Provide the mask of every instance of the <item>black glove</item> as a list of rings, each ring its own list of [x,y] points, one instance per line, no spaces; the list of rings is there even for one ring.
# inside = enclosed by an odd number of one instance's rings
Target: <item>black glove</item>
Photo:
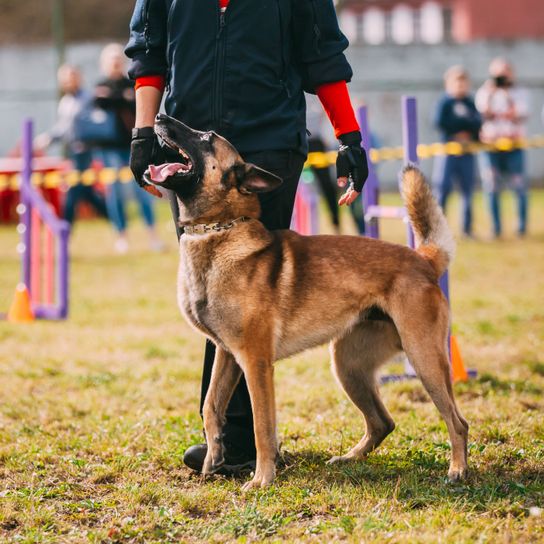
[[[148,168],[150,164],[160,164],[164,162],[162,149],[152,127],[141,128],[133,129],[132,136],[130,157],[130,161],[129,165],[136,181],[142,188],[149,191],[152,186],[144,180],[143,174]]]
[[[336,162],[337,172],[337,177],[347,177],[350,183],[351,188],[360,193],[367,179],[369,172],[366,152],[361,146],[362,137],[360,131],[354,131],[339,136],[340,145]]]

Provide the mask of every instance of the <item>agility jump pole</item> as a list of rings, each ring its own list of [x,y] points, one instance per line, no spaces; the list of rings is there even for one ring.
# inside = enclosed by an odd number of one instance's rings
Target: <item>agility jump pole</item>
[[[67,222],[58,218],[43,197],[32,185],[33,163],[33,121],[27,118],[23,125],[22,150],[22,164],[20,190],[20,204],[16,207],[20,218],[17,230],[22,238],[16,249],[21,256],[21,282],[17,288],[18,293],[26,290],[30,295],[32,313],[37,318],[54,320],[65,319],[68,313],[68,295],[69,265],[68,244],[70,227]]]
[[[379,182],[377,178],[374,164],[369,156],[369,177],[364,189],[364,197],[366,204],[365,218],[369,226],[368,231],[368,237],[379,239],[379,225],[378,220],[381,218],[400,219],[406,222],[408,245],[414,249],[415,243],[413,231],[410,225],[405,207],[379,206]],[[418,145],[417,100],[413,97],[403,96],[402,102],[403,156],[405,164],[419,164]],[[452,368],[452,380],[465,380],[476,375],[476,372],[471,370],[467,372],[464,367],[456,340],[449,329],[447,342]],[[364,106],[358,109],[358,118],[363,135],[363,144],[366,149],[370,148],[370,138],[367,108]],[[403,375],[386,375],[381,378],[382,383],[413,378],[417,375],[406,357]],[[449,274],[447,270],[438,282],[450,307],[449,286]]]
[[[291,229],[303,235],[313,235],[318,233],[319,229],[318,197],[310,179],[313,174],[309,168],[303,170],[297,190],[295,200],[291,225]]]
[[[418,149],[418,132],[417,109],[417,100],[413,97],[403,96],[402,101],[403,147],[404,147],[404,160],[405,164],[419,164]],[[450,359],[452,381],[466,381],[471,377],[476,377],[478,373],[474,370],[465,368],[456,338],[452,333],[450,324],[448,331],[447,345]],[[448,305],[451,308],[449,277],[449,270],[446,270],[439,280],[439,285],[446,298]],[[411,248],[415,246],[412,230],[408,222],[409,243]],[[405,366],[405,372],[410,375],[415,373],[407,358]]]

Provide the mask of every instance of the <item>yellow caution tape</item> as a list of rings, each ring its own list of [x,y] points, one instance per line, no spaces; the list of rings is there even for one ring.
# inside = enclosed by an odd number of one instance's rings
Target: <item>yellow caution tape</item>
[[[457,142],[419,144],[417,148],[418,158],[425,159],[445,155],[458,156],[466,154],[475,154],[485,151],[511,151],[517,149],[544,148],[544,135],[536,135],[528,138],[518,139],[499,138],[494,144],[486,144],[478,142],[461,143]],[[45,173],[33,173],[31,181],[33,185],[48,188],[61,187],[65,189],[78,184],[93,185],[97,183],[109,185],[119,181],[126,184],[133,180],[133,176],[129,167],[124,167],[120,169],[108,168],[98,169],[90,169],[83,171],[56,171]],[[402,160],[405,152],[401,146],[396,147],[389,147],[373,148],[369,150],[369,157],[373,163]],[[337,155],[336,151],[316,152],[309,153],[305,167],[311,167],[324,168],[335,164]],[[20,183],[18,174],[0,174],[0,191],[8,189],[17,190]]]
[[[493,144],[486,144],[478,142],[470,142],[464,143],[454,142],[423,144],[419,144],[417,148],[418,157],[421,159],[426,159],[438,156],[445,155],[458,156],[468,154],[476,154],[485,151],[511,151],[517,149],[540,148],[544,148],[544,135],[536,135],[529,138],[518,139],[514,140],[506,138],[502,138],[498,140]],[[404,155],[403,147],[399,146],[397,147],[383,147],[375,149],[370,149],[369,154],[371,161],[375,163],[402,159]],[[305,167],[320,167],[329,166],[335,164],[336,158],[336,152],[311,152],[308,157]]]

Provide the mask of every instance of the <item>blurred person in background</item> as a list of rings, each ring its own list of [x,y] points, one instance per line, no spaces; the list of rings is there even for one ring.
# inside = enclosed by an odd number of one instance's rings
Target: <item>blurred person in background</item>
[[[437,105],[434,122],[435,126],[441,133],[441,141],[446,142],[454,141],[463,144],[478,141],[482,122],[481,117],[470,94],[470,81],[468,72],[461,66],[453,66],[444,74],[445,93]],[[445,211],[448,198],[456,182],[459,186],[462,196],[462,218],[463,232],[466,237],[472,237],[472,203],[476,172],[476,163],[475,156],[469,153],[461,155],[450,155],[438,156],[435,161],[433,174],[435,188],[440,205]]]
[[[104,78],[97,83],[94,92],[94,99],[96,107],[115,113],[117,124],[116,136],[109,141],[96,144],[95,151],[96,156],[106,168],[120,169],[129,165],[131,132],[135,119],[135,99],[134,84],[126,77],[126,59],[122,45],[113,43],[106,46],[102,51],[100,58],[100,67]],[[118,233],[118,238],[115,244],[116,251],[122,254],[126,253],[128,249],[126,206],[126,191],[131,191],[139,204],[140,210],[149,234],[151,249],[158,251],[163,250],[163,245],[156,232],[152,196],[135,184],[124,184],[118,179],[106,186],[106,202],[109,216]]]
[[[306,118],[307,123],[309,152],[325,152],[335,149],[336,139],[329,120],[327,119],[322,105],[317,97],[311,94],[306,94],[307,113]],[[340,217],[338,201],[339,188],[333,177],[333,172],[330,166],[319,166],[310,167],[319,188],[325,200],[335,232],[340,234]],[[358,198],[348,207],[352,216],[359,234],[365,234],[362,199]],[[374,148],[373,134],[371,138]]]
[[[44,150],[54,143],[59,143],[63,145],[65,154],[72,162],[75,169],[81,172],[91,167],[92,159],[92,152],[88,145],[77,138],[75,127],[77,117],[86,108],[92,99],[91,94],[83,89],[81,71],[76,67],[69,64],[63,64],[59,69],[57,74],[59,87],[62,93],[58,106],[56,123],[50,130],[37,136],[34,142],[34,147],[38,150]],[[81,202],[86,202],[92,206],[100,216],[106,217],[108,216],[104,197],[91,185],[78,183],[68,189],[65,200],[64,209],[64,217],[70,224],[74,223],[77,205]]]
[[[516,141],[526,136],[525,126],[529,112],[529,100],[527,91],[517,86],[512,65],[504,59],[498,58],[492,61],[489,68],[490,77],[477,92],[476,104],[483,118],[481,138],[484,143],[493,144],[504,138]],[[499,238],[502,232],[500,205],[501,182],[509,182],[517,197],[518,219],[517,235],[522,237],[526,234],[528,201],[527,194],[527,182],[525,172],[525,152],[521,149],[514,149],[510,151],[485,151],[482,167],[482,177],[484,189],[488,194],[495,238]]]
[[[312,95],[308,95],[306,99],[307,105],[307,113],[306,117],[308,134],[308,141],[309,153],[316,152],[326,152],[333,146],[329,146],[326,132],[328,127],[324,125],[324,112],[322,107]],[[322,195],[324,197],[333,227],[336,233],[340,233],[340,226],[338,198],[338,188],[336,182],[331,175],[330,165],[323,165],[312,165],[310,169]]]

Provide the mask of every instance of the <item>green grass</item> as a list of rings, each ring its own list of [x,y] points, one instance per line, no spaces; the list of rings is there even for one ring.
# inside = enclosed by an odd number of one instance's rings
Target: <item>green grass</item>
[[[148,253],[145,233],[138,223],[130,233],[134,243],[128,257],[114,255],[110,227],[99,221],[79,223],[72,239],[71,313],[68,322],[38,322],[23,326],[0,322],[0,542],[252,542],[261,540],[299,542],[538,542],[544,535],[544,472],[544,192],[532,193],[530,237],[520,241],[509,235],[501,242],[461,241],[452,271],[454,329],[467,365],[478,370],[480,378],[455,387],[459,406],[471,425],[469,453],[470,477],[464,484],[452,485],[446,482],[449,448],[445,426],[418,381],[383,386],[384,398],[398,428],[366,462],[332,467],[324,465],[329,456],[345,452],[364,432],[363,420],[331,379],[326,348],[317,349],[278,364],[276,380],[280,438],[290,457],[271,488],[242,496],[239,481],[220,478],[204,480],[184,468],[180,457],[187,446],[201,440],[201,423],[197,412],[203,341],[188,328],[175,306],[176,252],[167,207],[160,205],[160,234],[171,243],[169,253]],[[15,227],[0,227],[0,312],[8,307],[18,276]],[[477,202],[477,233],[483,238],[489,227],[480,197]],[[400,223],[384,222],[386,238],[402,241],[404,232]],[[513,201],[505,200],[506,232],[513,232]],[[450,216],[457,230],[457,201]],[[384,200],[393,203],[397,197],[385,195]]]

